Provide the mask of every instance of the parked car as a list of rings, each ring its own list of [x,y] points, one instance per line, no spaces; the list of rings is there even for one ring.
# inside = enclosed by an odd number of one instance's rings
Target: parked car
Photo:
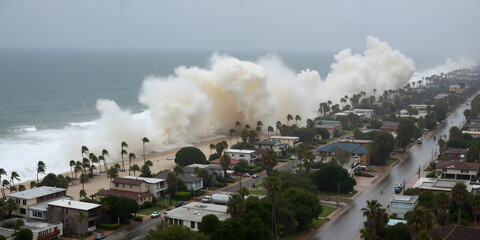
[[[234,176],[229,176],[230,179],[235,180],[236,180],[236,177]]]
[[[187,202],[185,201],[180,201],[176,203],[175,206],[175,207],[179,207],[187,204]]]
[[[161,215],[160,212],[156,211],[151,214],[151,218],[155,218],[160,216]]]
[[[106,235],[102,233],[98,234],[97,234],[95,238],[96,240],[99,239],[105,239],[106,237]]]
[[[364,172],[363,175],[365,177],[374,177],[374,174],[373,174],[369,172]]]
[[[241,172],[237,172],[236,175],[238,176],[242,176],[244,174]]]
[[[295,160],[296,158],[296,156],[292,156],[291,155],[290,160]]]
[[[249,173],[245,173],[244,172],[243,177],[250,177],[250,174]]]
[[[260,176],[258,175],[260,174],[256,173],[252,175],[252,178],[258,178]]]
[[[422,138],[418,138],[417,141],[418,144],[422,144]]]

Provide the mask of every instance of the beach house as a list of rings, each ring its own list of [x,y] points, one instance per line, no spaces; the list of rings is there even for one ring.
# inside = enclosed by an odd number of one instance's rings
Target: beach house
[[[230,214],[227,213],[227,206],[223,205],[203,203],[197,202],[193,202],[166,212],[165,218],[170,224],[175,225],[179,225],[187,227],[194,231],[198,231],[200,223],[203,217],[209,215],[215,215],[220,221],[224,221],[230,218]]]
[[[87,232],[91,232],[95,230],[99,222],[99,220],[102,216],[101,206],[102,205],[98,204],[71,200],[61,199],[63,200],[58,200],[48,203],[48,213],[50,220],[62,223],[65,229],[67,229],[71,232],[75,233],[86,234]],[[87,218],[81,222],[77,219],[80,213],[83,213]]]
[[[280,141],[280,143],[282,143],[287,144],[289,148],[294,148],[297,143],[299,143],[299,137],[291,136],[270,136],[268,139],[271,141]]]
[[[123,178],[117,177],[112,182],[112,188],[107,190],[101,191],[96,194],[100,200],[106,196],[111,195],[119,197],[126,197],[135,200],[138,204],[142,204],[146,201],[152,201],[152,194],[148,192],[147,184],[144,180]]]
[[[368,156],[369,148],[365,147],[360,144],[352,143],[345,143],[335,142],[330,144],[329,144],[320,148],[315,151],[317,151],[317,155],[325,154],[327,156],[335,156],[338,152],[345,151],[349,152],[351,157],[360,159],[360,164],[366,166],[368,166]]]
[[[29,211],[29,208],[34,205],[53,199],[66,196],[67,189],[61,188],[52,187],[44,186],[40,187],[26,190],[14,193],[7,194],[7,199],[14,199],[18,205],[17,209],[12,211],[12,214],[17,216],[24,217],[29,217],[29,213],[37,218],[41,219],[45,219],[42,213],[35,210]],[[39,216],[40,213],[43,216]]]
[[[144,177],[130,176],[126,176],[122,178],[133,179],[143,180],[146,183],[147,187],[147,191],[157,198],[165,196],[165,192],[167,188],[166,181],[165,179],[152,178]]]

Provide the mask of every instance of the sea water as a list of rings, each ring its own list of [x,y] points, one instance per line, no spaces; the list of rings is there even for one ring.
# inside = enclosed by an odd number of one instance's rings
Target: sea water
[[[148,76],[167,76],[173,74],[176,67],[183,66],[197,66],[207,69],[212,52],[200,51],[94,51],[68,50],[0,50],[0,168],[4,168],[9,173],[15,171],[19,172],[22,181],[35,179],[36,175],[35,168],[38,161],[44,161],[47,166],[47,172],[61,173],[69,170],[69,159],[60,159],[58,154],[62,144],[67,135],[66,131],[71,128],[90,129],[99,115],[95,105],[98,99],[112,99],[125,109],[129,109],[138,118],[149,118],[144,105],[139,103],[138,96],[144,78]],[[290,52],[286,53],[276,53],[290,68],[297,72],[307,69],[318,70],[323,80],[328,73],[335,53],[319,52],[310,53],[302,52]],[[439,65],[444,60],[436,58],[414,58],[418,72]],[[260,57],[270,54],[263,52],[228,52],[227,54],[242,60],[255,61]]]

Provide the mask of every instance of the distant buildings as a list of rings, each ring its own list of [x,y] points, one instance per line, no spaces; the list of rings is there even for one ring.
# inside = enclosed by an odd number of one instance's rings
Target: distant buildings
[[[450,148],[448,149],[443,151],[442,155],[444,160],[448,160],[463,161],[468,151],[467,149],[459,148]]]
[[[240,160],[240,159],[244,159],[248,161],[250,165],[251,164],[254,164],[258,157],[257,158],[256,151],[254,150],[246,150],[232,149],[228,149],[223,152],[232,158]]]
[[[367,166],[368,164],[368,157],[367,157],[369,150],[369,148],[365,147],[360,144],[352,143],[343,143],[335,142],[322,147],[316,150],[319,155],[323,153],[327,156],[334,156],[338,153],[342,151],[346,151],[350,153],[352,158],[359,158],[360,160],[360,164],[363,165]]]
[[[352,109],[354,110],[349,110],[334,114],[334,119],[336,119],[339,117],[346,116],[350,114],[351,113],[358,115],[360,118],[361,119],[372,119],[374,115],[374,110],[372,109]]]
[[[398,130],[398,128],[399,122],[387,121],[382,121],[382,127],[381,125],[380,130],[390,132],[395,132],[395,134]]]
[[[299,143],[299,137],[287,136],[271,136],[270,135],[269,140],[274,141],[280,141],[280,143],[282,143],[287,144],[289,148],[294,148],[297,143]]]

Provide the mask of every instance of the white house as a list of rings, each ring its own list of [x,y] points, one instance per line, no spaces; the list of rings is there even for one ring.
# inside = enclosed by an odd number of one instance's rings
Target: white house
[[[443,177],[441,178],[458,179],[473,180],[478,178],[480,167],[480,163],[469,162],[447,161],[439,161],[436,166],[436,175]]]
[[[177,177],[184,182],[188,191],[195,191],[199,190],[203,188],[203,179],[199,177],[191,176],[183,174],[178,174]],[[169,172],[165,171],[155,176],[155,178],[164,179],[166,179]]]
[[[147,184],[147,188],[148,192],[156,197],[156,198],[164,196],[165,192],[167,188],[166,181],[165,179],[153,178],[144,177],[130,176],[126,176],[122,178],[135,179],[142,180],[146,182]]]
[[[214,174],[223,177],[224,173],[222,167],[217,164],[191,164],[189,165],[184,167],[184,170],[186,175],[195,176],[195,168],[204,169],[206,170],[209,175]]]
[[[410,211],[417,206],[419,198],[419,197],[415,195],[411,196],[407,195],[394,195],[392,199],[390,201],[390,213],[393,217],[400,218],[405,218],[405,214],[409,211]]]
[[[288,136],[270,136],[269,139],[271,141],[278,141],[281,143],[288,144],[288,147],[293,148],[294,148],[296,144],[300,141],[299,138],[300,137]]]
[[[228,149],[223,152],[232,158],[237,159],[239,159],[237,160],[243,159],[247,160],[250,164],[254,164],[254,161],[258,158],[255,150],[246,150],[232,149]]]
[[[449,179],[435,178],[425,178],[423,177],[418,180],[417,181],[412,188],[417,188],[420,190],[427,190],[431,191],[435,193],[440,192],[447,192],[447,193],[451,192],[452,188],[458,183],[463,183],[467,186],[467,190],[470,194],[474,188],[474,187],[475,186],[470,184],[470,180]]]
[[[227,213],[227,206],[223,205],[211,204],[197,202],[193,202],[180,207],[179,207],[167,212],[166,211],[165,220],[172,224],[185,226],[195,231],[198,231],[200,222],[201,222],[203,217],[211,214],[217,216],[220,221],[224,221],[230,218],[230,214]]]
[[[350,176],[353,177],[356,175],[354,174],[360,172],[360,158],[358,157],[352,157],[348,163],[341,166],[345,169],[346,169]]]

